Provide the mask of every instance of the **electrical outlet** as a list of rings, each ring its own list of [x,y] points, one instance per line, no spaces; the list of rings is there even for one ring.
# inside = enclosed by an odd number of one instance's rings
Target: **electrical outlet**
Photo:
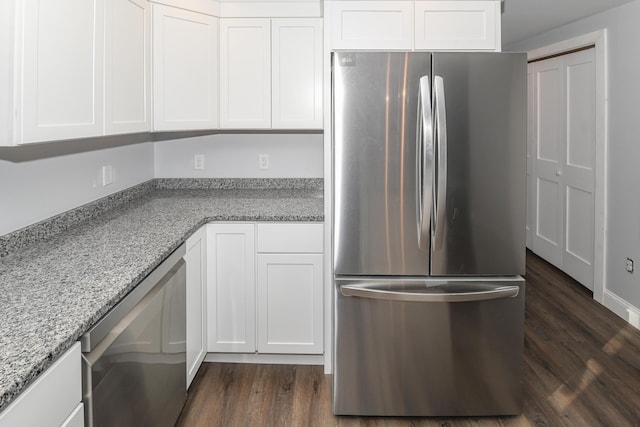
[[[633,259],[627,257],[626,260],[626,271],[631,274],[633,274],[634,270],[634,263]]]
[[[259,154],[259,169],[269,169],[270,165],[269,164],[269,155],[267,154]]]
[[[106,165],[102,167],[102,185],[105,186],[110,185],[114,182],[113,171],[113,167],[110,165]]]
[[[194,154],[193,164],[193,168],[196,170],[204,170],[205,168],[205,158],[204,154],[196,154],[195,156]]]

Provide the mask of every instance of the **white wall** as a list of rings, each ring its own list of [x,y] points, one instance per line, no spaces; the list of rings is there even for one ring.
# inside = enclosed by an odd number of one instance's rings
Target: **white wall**
[[[153,143],[149,141],[149,135],[133,137],[105,138],[51,143],[22,147],[0,148],[0,236],[5,234],[124,189],[153,178]],[[114,183],[104,188],[101,184],[102,165],[112,165],[114,172]]]
[[[298,134],[260,134],[256,133],[246,134],[232,133],[201,136],[165,141],[155,142],[155,176],[159,178],[235,178],[239,177],[254,178],[319,178],[323,176],[323,135],[318,133]],[[205,154],[205,170],[193,170],[193,158],[195,154]],[[258,168],[258,154],[269,154],[270,168],[265,171]]]
[[[636,311],[640,306],[640,131],[640,57],[638,45],[640,38],[640,0],[619,7],[572,23],[521,42],[506,46],[504,50],[527,51],[602,29],[606,29],[608,50],[607,67],[608,103],[608,156],[607,167],[608,191],[606,228],[607,232],[605,262],[606,266],[605,291],[623,299],[615,303],[630,304],[635,307],[626,307]],[[632,275],[625,271],[626,256],[635,260],[636,272]],[[626,318],[632,318],[631,312],[625,316],[625,310],[619,309],[617,313]]]

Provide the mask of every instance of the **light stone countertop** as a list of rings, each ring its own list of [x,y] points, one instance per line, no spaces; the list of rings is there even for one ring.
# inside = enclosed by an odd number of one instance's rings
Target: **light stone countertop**
[[[0,259],[0,412],[40,374],[68,349],[87,330],[203,224],[213,221],[323,221],[322,188],[211,188],[185,189],[175,180],[158,189],[155,183],[141,194],[107,208],[43,240],[12,251]]]

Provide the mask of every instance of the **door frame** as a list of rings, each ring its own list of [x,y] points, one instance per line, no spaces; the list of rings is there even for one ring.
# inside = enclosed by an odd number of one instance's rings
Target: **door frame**
[[[593,298],[600,303],[604,305],[604,300],[606,265],[606,224],[607,212],[606,208],[607,192],[607,169],[608,125],[607,114],[608,110],[607,99],[608,90],[606,77],[607,73],[606,64],[607,53],[606,46],[606,29],[597,31],[532,50],[527,52],[529,61],[557,54],[567,53],[572,50],[594,45],[595,53],[595,112],[596,116],[595,129],[595,176],[594,199],[594,233]]]

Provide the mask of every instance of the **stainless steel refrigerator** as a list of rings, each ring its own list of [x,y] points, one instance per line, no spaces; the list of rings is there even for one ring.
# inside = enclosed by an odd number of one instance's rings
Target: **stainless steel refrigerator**
[[[332,59],[334,211],[333,216],[334,282],[334,358],[333,401],[335,414],[398,416],[508,415],[520,413],[522,402],[524,295],[525,248],[526,105],[526,55],[505,53],[335,52]]]

